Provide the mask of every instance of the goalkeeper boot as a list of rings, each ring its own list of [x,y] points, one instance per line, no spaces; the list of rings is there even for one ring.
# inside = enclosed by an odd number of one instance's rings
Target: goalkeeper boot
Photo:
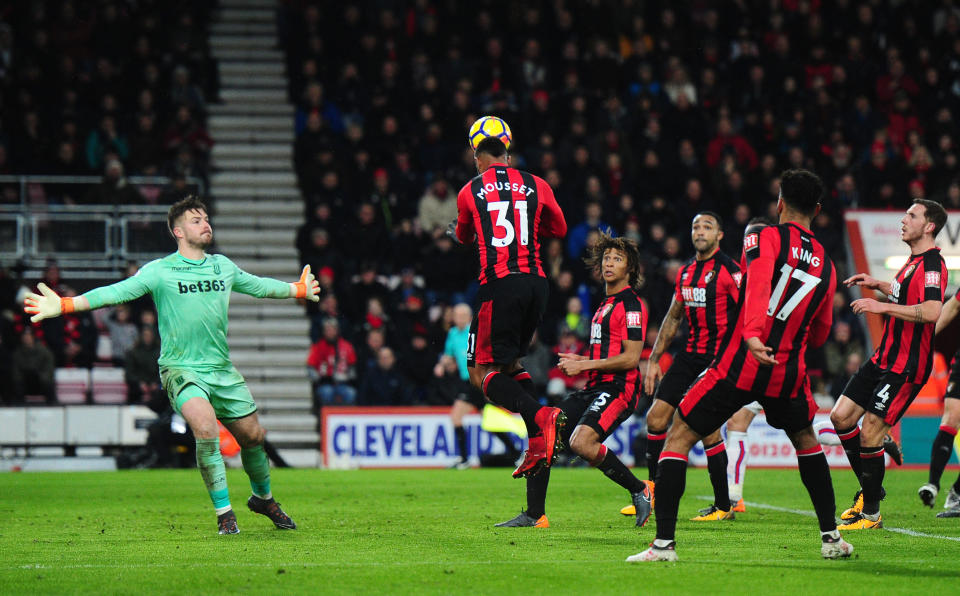
[[[556,460],[560,453],[564,448],[562,432],[566,424],[566,414],[559,408],[544,407],[539,410],[535,417],[535,422],[540,428],[544,443],[544,456],[545,458],[544,467],[550,467]]]
[[[640,492],[632,494],[632,498],[636,517],[636,527],[643,527],[647,522],[653,510],[653,497],[652,482],[644,482],[644,489]]]
[[[273,498],[267,499],[262,499],[252,494],[247,503],[248,508],[252,511],[266,516],[273,522],[278,529],[296,529],[296,525],[292,519],[282,510],[279,504]]]
[[[746,512],[745,504],[743,498],[740,498],[734,506],[732,511],[736,513],[741,513]]]
[[[919,488],[918,493],[919,498],[920,498],[925,506],[932,508],[934,507],[939,490],[937,486],[931,483],[927,483]]]
[[[874,515],[868,515],[861,512],[857,514],[854,518],[848,520],[836,528],[840,530],[883,529],[882,516],[878,513]]]
[[[514,478],[521,478],[535,475],[545,467],[546,457],[543,434],[530,437],[527,449],[521,462],[512,474]]]
[[[848,543],[838,536],[834,538],[830,536],[824,535],[822,539],[821,553],[823,558],[828,559],[846,558],[850,556],[854,550],[853,546]]]
[[[708,521],[714,521],[735,520],[735,514],[732,509],[726,511],[718,508],[714,505],[712,505],[699,511],[699,515],[690,520],[703,522]]]
[[[903,455],[900,447],[894,440],[891,435],[888,434],[883,437],[882,446],[884,450],[890,457],[894,463],[898,466],[902,465],[903,461]]]
[[[545,514],[537,518],[528,515],[526,511],[521,511],[516,517],[507,521],[495,524],[495,527],[524,527],[549,528],[550,526],[547,516]]]
[[[664,561],[672,562],[679,560],[675,548],[675,541],[671,541],[666,547],[658,547],[651,543],[649,548],[637,554],[629,556],[626,560],[628,562],[641,562]]]
[[[223,535],[230,534],[236,534],[240,533],[237,523],[237,519],[233,510],[232,509],[222,514],[218,515],[217,520],[219,530],[219,534]]]
[[[948,492],[944,506],[944,509],[952,509],[960,507],[960,493],[952,485]]]

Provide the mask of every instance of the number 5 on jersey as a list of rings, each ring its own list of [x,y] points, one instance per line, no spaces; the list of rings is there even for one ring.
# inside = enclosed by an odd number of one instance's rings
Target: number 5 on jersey
[[[494,247],[500,248],[508,246],[514,241],[516,235],[514,226],[507,217],[510,206],[510,201],[495,201],[487,203],[487,210],[491,213],[496,212],[496,218],[494,224],[497,227],[505,229],[505,233],[503,237],[493,237],[491,242]],[[518,213],[515,219],[519,221],[520,229],[520,236],[519,241],[520,245],[527,246],[528,240],[527,201],[522,200],[514,202],[514,208]]]

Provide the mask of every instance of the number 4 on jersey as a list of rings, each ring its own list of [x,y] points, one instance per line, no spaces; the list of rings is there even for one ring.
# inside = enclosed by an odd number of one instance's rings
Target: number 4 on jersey
[[[505,229],[505,233],[503,237],[494,237],[491,242],[494,247],[500,248],[508,246],[515,240],[515,229],[513,225],[507,217],[510,206],[510,201],[494,201],[487,204],[487,210],[491,213],[496,212],[495,226]],[[520,225],[520,236],[519,241],[520,245],[527,246],[528,240],[527,201],[522,200],[514,202],[514,208],[517,212],[517,219]]]

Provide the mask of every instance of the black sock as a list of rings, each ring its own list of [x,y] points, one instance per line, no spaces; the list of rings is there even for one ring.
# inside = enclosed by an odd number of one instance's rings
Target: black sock
[[[728,457],[725,448],[724,442],[722,440],[710,446],[704,446],[708,459],[708,471],[714,493],[714,505],[718,508],[725,511],[729,511],[731,507],[730,503],[727,476]]]
[[[536,412],[541,408],[539,403],[531,397],[515,379],[508,375],[497,372],[493,372],[488,374],[484,381],[483,386],[484,393],[490,401],[509,410],[520,414],[526,424],[530,437],[539,434],[540,430],[535,421]]]
[[[864,501],[863,513],[871,515],[879,513],[879,505],[881,498],[882,485],[885,471],[884,452],[882,446],[876,447],[862,447],[860,455],[861,461],[861,474],[860,478]]]
[[[807,490],[816,512],[821,532],[829,532],[836,529],[835,515],[836,511],[835,496],[830,473],[829,465],[822,449],[818,446],[813,453],[805,454],[798,452],[798,467],[802,481]]]
[[[939,490],[940,482],[944,470],[953,452],[953,445],[956,432],[953,428],[941,426],[939,431],[934,440],[931,453],[931,460],[929,472],[929,483],[934,484]]]
[[[513,442],[509,433],[503,432],[498,432],[493,434],[504,444],[507,453],[513,456],[518,456],[519,452],[515,446]]]
[[[461,457],[461,461],[468,461],[468,447],[467,434],[463,426],[454,426],[454,429],[457,446]]]
[[[958,493],[960,493],[960,476],[959,474],[957,479],[953,485],[953,490]]]
[[[535,385],[529,373],[525,369],[520,368],[509,375],[516,380],[527,394],[528,394],[535,400],[539,401]]]
[[[860,444],[860,430],[858,425],[846,430],[836,429],[837,434],[840,439],[846,455],[853,471],[859,480],[861,473]]]
[[[685,489],[685,484],[687,464],[686,454],[672,454],[659,462],[657,476],[655,480],[656,486],[655,512],[656,522],[656,539],[674,541],[679,503]]]
[[[667,431],[665,429],[661,431],[655,431],[648,429],[647,442],[647,449],[646,453],[647,457],[648,475],[648,480],[655,480],[658,468],[658,461],[664,445]]]
[[[603,460],[595,466],[617,484],[628,490],[631,494],[635,493],[642,492],[644,485],[622,462],[613,451],[607,449],[601,446],[606,452]]]
[[[537,519],[545,514],[545,501],[550,475],[550,468],[545,468],[535,475],[527,477],[526,481],[527,497],[527,508],[526,513],[533,518]]]

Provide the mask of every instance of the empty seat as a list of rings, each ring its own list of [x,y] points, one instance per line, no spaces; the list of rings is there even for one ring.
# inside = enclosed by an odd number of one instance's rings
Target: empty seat
[[[86,403],[88,393],[90,386],[90,373],[89,369],[83,368],[59,368],[55,370],[55,381],[57,398],[60,403],[67,404],[79,404]]]
[[[103,404],[110,404],[125,403],[127,399],[127,386],[124,379],[124,370],[120,368],[94,368],[92,371],[92,399],[94,403]]]

